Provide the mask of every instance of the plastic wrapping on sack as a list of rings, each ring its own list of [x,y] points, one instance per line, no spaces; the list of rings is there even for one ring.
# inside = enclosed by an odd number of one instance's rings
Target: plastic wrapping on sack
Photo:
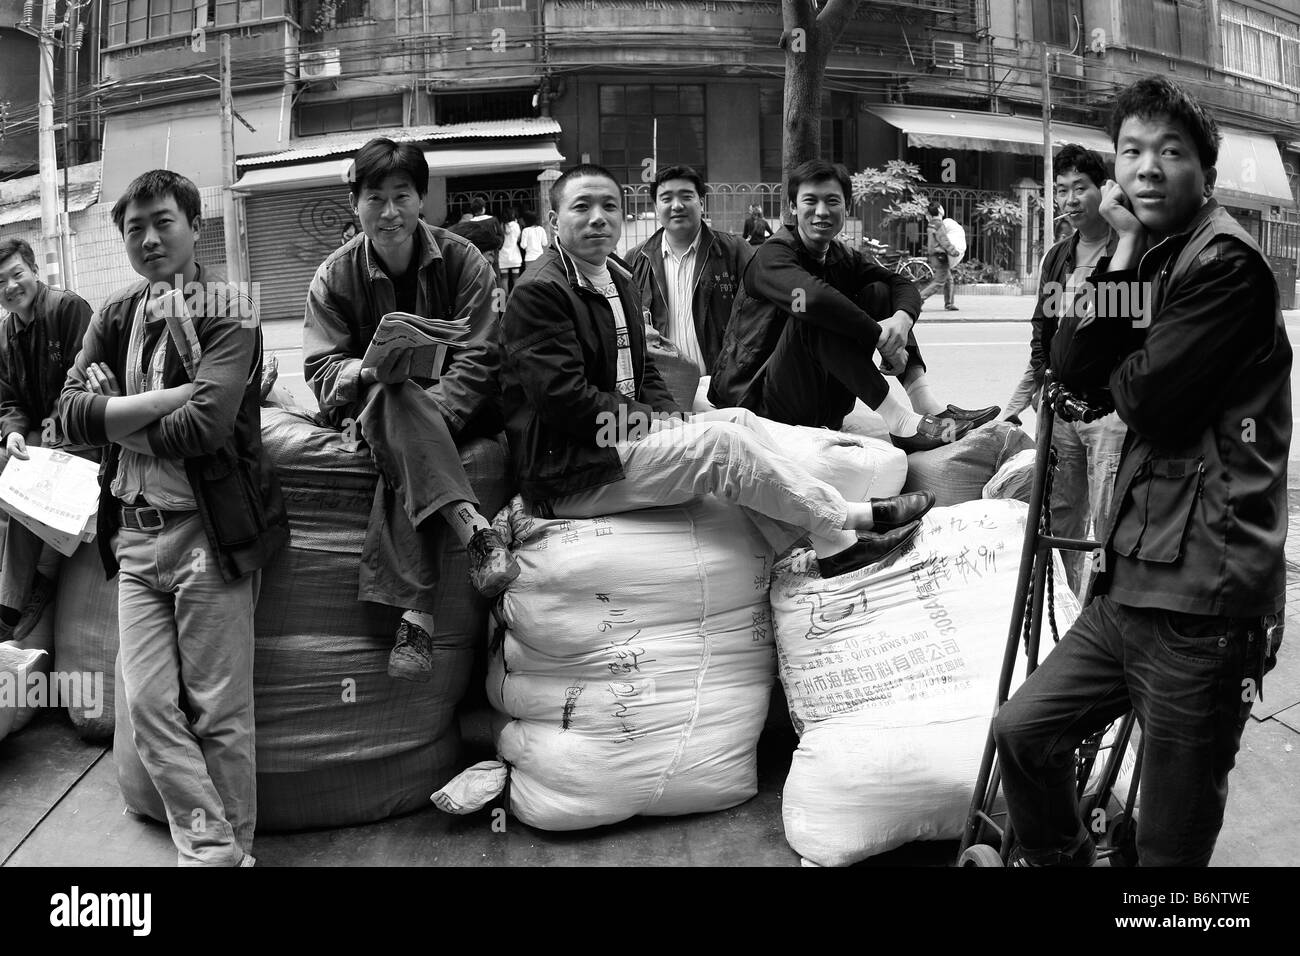
[[[902,489],[907,473],[907,456],[889,442],[870,437],[826,429],[796,426],[760,419],[761,424],[785,456],[805,468],[809,473],[833,486],[848,501],[860,502],[872,497],[887,497],[895,495]]]
[[[1020,451],[1034,448],[1033,440],[1021,429],[1007,422],[991,422],[971,431],[963,438],[930,451],[913,453],[907,456],[907,477],[902,490],[906,492],[929,491],[935,493],[937,506],[944,507],[981,498],[984,487],[1003,464]]]
[[[692,362],[683,357],[677,345],[657,333],[652,326],[647,325],[647,355],[661,375],[669,391],[679,408],[684,411],[692,411],[701,376],[698,367]]]
[[[847,865],[913,841],[957,838],[965,821],[987,735],[1006,641],[1028,508],[1017,501],[980,500],[929,512],[912,546],[885,562],[831,579],[821,580],[811,552],[799,551],[774,568],[771,595],[780,673],[800,739],[785,786],[783,812],[787,842],[805,858],[822,865]],[[1062,635],[1080,611],[1056,558],[1055,616]],[[1045,627],[1043,655],[1053,645]],[[1016,670],[1017,681],[1024,677],[1023,661]]]
[[[512,718],[498,733],[498,755],[510,765],[510,809],[522,822],[547,830],[572,830],[614,823],[638,814],[665,816],[719,810],[742,803],[757,793],[756,744],[764,723],[775,668],[767,598],[771,553],[741,509],[706,498],[681,507],[659,508],[587,520],[531,518],[517,497],[495,522],[515,549],[522,573],[501,598],[502,640],[489,661],[488,695],[493,707]]]
[[[62,562],[55,602],[54,633],[56,666],[61,672],[91,675],[91,680],[101,682],[103,691],[96,700],[83,699],[62,702],[80,737],[87,741],[107,744],[114,738],[115,694],[114,666],[119,646],[117,577],[107,580],[96,540],[79,546],[72,556]]]
[[[22,668],[22,673],[13,672],[10,677],[2,678],[6,683],[4,697],[0,697],[0,739],[24,729],[36,715],[40,707],[32,704],[39,699],[36,693],[28,693],[28,677],[38,672],[48,675],[52,667],[52,654],[54,647],[54,631],[55,609],[52,601],[46,608],[37,624],[22,642],[22,649],[41,649],[48,651],[28,667]],[[8,514],[0,509],[0,560],[2,560],[4,538],[8,530]],[[7,698],[9,693],[13,694],[12,706]],[[43,702],[48,704],[50,699],[48,693]]]
[[[447,534],[434,636],[433,680],[419,685],[387,677],[386,668],[401,610],[357,601],[358,570],[377,477],[368,452],[344,446],[342,434],[280,408],[262,409],[262,439],[281,482],[292,531],[291,542],[262,573],[256,620],[255,679],[259,830],[285,830],[366,822],[425,807],[431,792],[451,778],[459,764],[460,735],[454,711],[468,683],[475,647],[486,630],[487,606],[468,583],[468,557],[453,535]],[[508,498],[505,446],[498,440],[477,440],[461,448],[465,470],[486,514],[493,514]],[[129,808],[159,817],[161,805],[136,755],[120,700],[115,750],[120,780]]]
[[[982,490],[982,497],[988,499],[1013,499],[1029,504],[1036,462],[1036,449],[1030,448],[1016,454],[1003,463]]]

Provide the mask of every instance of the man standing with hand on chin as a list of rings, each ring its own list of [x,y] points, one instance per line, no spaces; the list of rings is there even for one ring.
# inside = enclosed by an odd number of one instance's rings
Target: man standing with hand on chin
[[[1092,600],[1053,652],[998,713],[994,727],[1009,812],[1024,865],[1088,865],[1096,853],[1075,798],[1074,750],[1082,740],[1132,708],[1143,730],[1142,793],[1136,848],[1142,866],[1207,866],[1223,821],[1230,774],[1247,718],[1281,642],[1287,521],[1286,474],[1291,431],[1290,378],[1292,359],[1275,280],[1256,242],[1211,197],[1220,140],[1216,123],[1200,103],[1168,79],[1152,76],[1120,91],[1110,128],[1116,151],[1115,181],[1104,185],[1099,211],[1119,236],[1114,253],[1091,277],[1091,307],[1065,315],[1053,341],[1051,365],[1066,388],[1096,403],[1111,402],[1128,428],[1103,541],[1102,567]]]

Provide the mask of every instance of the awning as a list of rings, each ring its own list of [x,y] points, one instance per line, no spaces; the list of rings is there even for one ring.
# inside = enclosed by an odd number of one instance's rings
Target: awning
[[[1221,203],[1265,210],[1278,206],[1294,208],[1292,193],[1277,144],[1267,136],[1220,126],[1222,136],[1217,164],[1217,178],[1214,195]]]
[[[1043,133],[1041,119],[971,111],[926,107],[871,106],[870,112],[907,134],[908,145],[912,147],[971,150],[1042,156]],[[1078,143],[1108,157],[1115,155],[1109,135],[1100,130],[1068,123],[1053,121],[1050,129],[1053,148],[1069,143]]]
[[[553,142],[546,142],[497,148],[478,147],[474,146],[425,151],[431,176],[450,177],[520,170],[539,169],[563,163],[564,159]],[[346,185],[352,161],[350,157],[319,162],[251,169],[246,171],[234,185],[234,191],[249,194],[295,190],[334,184]]]
[[[40,219],[41,211],[39,174],[0,184],[0,226]],[[68,168],[67,209],[69,213],[80,212],[97,202],[101,188],[101,164],[96,162]],[[57,188],[56,210],[62,214],[64,210],[63,169],[59,169],[56,176]]]

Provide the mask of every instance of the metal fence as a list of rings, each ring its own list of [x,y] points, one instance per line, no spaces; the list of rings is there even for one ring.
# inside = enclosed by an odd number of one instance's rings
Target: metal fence
[[[487,214],[492,215],[504,221],[511,207],[521,214],[525,209],[540,214],[541,207],[539,186],[525,188],[447,192],[447,210],[448,220],[453,223],[459,220],[461,216],[470,212],[470,205],[477,197],[485,201]]]

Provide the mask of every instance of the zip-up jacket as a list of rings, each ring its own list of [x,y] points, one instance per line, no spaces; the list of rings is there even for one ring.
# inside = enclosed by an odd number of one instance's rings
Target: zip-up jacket
[[[1128,429],[1103,540],[1106,561],[1095,591],[1127,605],[1242,618],[1281,612],[1285,597],[1286,476],[1292,425],[1290,387],[1292,351],[1283,322],[1277,284],[1255,240],[1212,198],[1203,205],[1187,229],[1152,246],[1134,269],[1093,274],[1094,307],[1079,318],[1067,317],[1053,341],[1052,365],[1066,387],[1090,396],[1106,390]],[[1134,296],[1149,287],[1149,302]]]
[[[1031,363],[1036,385],[1042,386],[1051,353],[1051,342],[1059,323],[1058,313],[1062,299],[1061,291],[1066,287],[1074,270],[1080,234],[1076,231],[1073,235],[1056,242],[1045,255],[1040,271],[1040,280],[1037,299],[1031,321]],[[1096,268],[1101,268],[1113,254],[1118,242],[1118,234],[1110,230],[1104,254]],[[1076,299],[1074,305],[1077,309],[1080,301]]]
[[[261,444],[260,399],[263,336],[251,303],[233,285],[224,297],[208,291],[205,307],[190,310],[202,354],[193,379],[194,393],[187,403],[144,429],[155,456],[182,461],[221,578],[229,583],[265,566],[289,538],[289,527],[278,480]],[[111,296],[92,320],[75,363],[68,376],[58,403],[61,425],[72,443],[108,446],[100,471],[100,495],[96,540],[109,578],[119,569],[110,543],[119,526],[121,504],[110,491],[120,460],[121,446],[108,440],[105,417],[108,398],[86,390],[86,368],[92,363],[106,363],[120,382],[128,381],[127,357],[132,325],[149,284],[143,280]],[[165,388],[191,382],[170,335],[164,332],[155,348],[165,348],[163,375]]]
[[[571,258],[557,243],[523,274],[508,301],[501,327],[501,384],[507,436],[521,494],[530,501],[543,501],[623,479],[623,471],[617,451],[610,442],[597,442],[606,421],[618,429],[620,418],[630,428],[631,414],[681,414],[645,346],[640,297],[626,264],[612,255],[607,264],[626,319],[636,387],[632,398],[616,390],[618,353],[613,312],[603,295],[583,285]]]
[[[703,374],[711,374],[718,355],[744,270],[756,248],[734,233],[712,230],[702,223],[695,264],[691,305],[694,325],[705,365]],[[651,323],[661,334],[668,334],[670,307],[663,258],[664,229],[660,228],[644,242],[633,249],[627,256],[643,302],[649,307]]]
[[[713,406],[757,408],[762,397],[766,366],[789,320],[804,321],[860,342],[867,361],[880,338],[881,328],[876,316],[870,315],[854,301],[870,283],[884,283],[889,290],[893,310],[902,310],[915,321],[921,312],[922,297],[908,278],[867,261],[861,253],[837,241],[831,243],[825,262],[819,262],[804,246],[796,230],[786,225],[756,250],[743,272],[743,279],[713,372],[708,397]]]
[[[51,289],[42,282],[38,282],[30,320],[24,323],[15,313],[6,314],[0,324],[0,443],[15,431],[25,437],[32,431],[41,428],[44,420],[55,413],[64,381],[79,351],[93,311],[86,301],[71,291]]]

